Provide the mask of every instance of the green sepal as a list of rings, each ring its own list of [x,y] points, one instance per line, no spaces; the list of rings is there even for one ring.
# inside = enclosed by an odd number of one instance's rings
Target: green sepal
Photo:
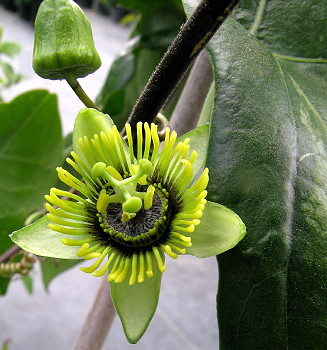
[[[240,217],[231,210],[224,206],[213,202],[207,201],[200,224],[195,229],[191,236],[192,242],[192,246],[187,249],[187,254],[190,254],[200,258],[208,257],[220,254],[236,246],[239,241],[243,238],[246,232],[245,226]]]
[[[76,254],[81,246],[70,246],[64,245],[61,241],[62,238],[70,238],[75,240],[79,240],[89,238],[89,235],[75,235],[71,236],[54,231],[49,228],[48,224],[52,222],[45,216],[32,224],[14,232],[10,236],[11,240],[17,245],[26,251],[39,256],[44,256],[65,259],[80,259]]]
[[[77,78],[84,77],[98,69],[101,65],[101,60],[97,51],[94,45],[91,27],[89,20],[79,6],[71,0],[44,0],[40,5],[35,22],[35,33],[33,55],[33,70],[41,77],[54,80],[63,79],[68,75]]]
[[[187,138],[190,138],[190,149],[195,151],[199,154],[193,166],[193,180],[198,173],[204,166],[206,161],[207,155],[208,146],[210,131],[210,123],[205,124],[200,126],[182,135],[181,137],[177,138],[177,142],[181,142]]]
[[[149,279],[146,275],[144,282],[135,284],[130,286],[127,277],[123,282],[119,283],[112,282],[110,283],[112,299],[117,313],[121,321],[127,340],[132,344],[136,344],[145,332],[156,310],[158,302],[162,275],[157,266],[156,262],[154,262],[153,267],[154,276]],[[164,259],[163,254],[161,259]]]
[[[106,131],[114,126],[112,119],[106,114],[104,114],[94,109],[90,108],[82,108],[79,112],[75,120],[74,126],[73,137],[73,149],[79,156],[83,155],[79,152],[80,146],[79,148],[78,142],[79,138],[86,136],[89,140],[93,138],[95,133],[99,135],[102,131]]]

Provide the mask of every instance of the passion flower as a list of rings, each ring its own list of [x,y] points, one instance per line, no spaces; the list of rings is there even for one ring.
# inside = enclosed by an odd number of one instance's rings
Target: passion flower
[[[209,179],[207,167],[198,175],[198,152],[190,147],[190,138],[178,139],[176,132],[166,129],[164,142],[160,144],[156,124],[138,123],[136,137],[132,137],[130,125],[126,124],[126,143],[108,117],[94,110],[83,109],[77,117],[74,129],[74,149],[67,161],[76,175],[62,168],[57,169],[60,180],[73,189],[75,193],[52,188],[46,198],[47,217],[11,235],[12,240],[24,249],[35,254],[63,258],[82,258],[95,261],[81,270],[98,277],[107,274],[111,287],[112,298],[128,339],[132,343],[137,342],[145,331],[157,307],[162,273],[166,270],[165,255],[175,259],[181,254],[189,254],[204,257],[218,254],[235,246],[245,233],[245,227],[237,215],[225,207],[206,201],[206,188]]]

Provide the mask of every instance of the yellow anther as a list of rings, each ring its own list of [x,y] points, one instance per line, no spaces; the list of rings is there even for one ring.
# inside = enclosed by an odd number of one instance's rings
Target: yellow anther
[[[131,164],[129,167],[130,174],[133,176],[133,175],[137,174],[139,170],[139,166],[135,164]]]
[[[108,207],[110,199],[110,196],[107,194],[105,189],[102,189],[100,192],[100,194],[97,201],[96,208],[99,213],[105,213]]]
[[[155,187],[151,185],[147,188],[147,189],[146,193],[144,197],[144,209],[147,210],[151,208],[153,203],[153,198],[155,191]]]
[[[119,181],[122,181],[123,179],[121,175],[114,167],[110,166],[109,165],[106,169],[109,174],[114,178]]]

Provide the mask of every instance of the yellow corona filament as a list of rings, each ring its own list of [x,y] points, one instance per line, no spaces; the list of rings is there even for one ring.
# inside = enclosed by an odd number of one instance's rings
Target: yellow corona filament
[[[110,281],[115,281],[123,270],[124,269],[126,257],[122,257],[119,264],[119,267],[114,271],[109,274],[108,279],[110,278]]]
[[[147,190],[144,197],[144,209],[147,210],[151,208],[153,203],[153,198],[155,191],[155,187],[151,185],[147,188]]]
[[[108,270],[111,263],[116,256],[116,253],[114,252],[110,254],[107,261],[104,266],[100,269],[93,272],[92,275],[96,277],[100,277],[104,275]]]
[[[175,250],[182,254],[185,254],[186,253],[186,249],[178,247],[172,244],[170,244],[170,247]]]
[[[186,213],[182,212],[176,215],[176,219],[198,219],[202,217],[203,213],[203,211],[201,210],[197,210],[195,211],[190,213]]]
[[[118,254],[115,260],[114,264],[109,274],[108,275],[108,280],[110,283],[113,279],[111,277],[112,273],[113,275],[117,270],[119,266],[120,260],[123,258],[119,255]]]
[[[130,163],[133,164],[135,160],[134,154],[133,143],[133,139],[132,135],[131,128],[130,124],[126,124],[125,127],[128,143],[130,158]]]
[[[145,146],[143,156],[144,159],[148,159],[149,157],[151,141],[151,131],[149,126],[148,123],[144,123],[145,139]]]
[[[176,253],[172,252],[171,247],[168,245],[162,245],[161,248],[165,253],[174,259],[177,259],[178,255]]]
[[[192,242],[190,240],[189,242],[182,240],[172,238],[171,237],[170,242],[176,243],[182,245],[186,247],[190,247],[192,246]],[[172,248],[172,245],[171,246]]]
[[[61,196],[70,198],[74,199],[78,202],[81,202],[85,204],[87,201],[83,198],[80,196],[74,194],[70,192],[61,190],[56,188],[51,188],[50,191],[50,193],[53,193],[57,195],[57,196]]]
[[[166,269],[162,260],[162,258],[159,251],[157,247],[152,247],[152,250],[157,261],[159,270],[162,272],[164,272]]]
[[[173,229],[176,230],[186,232],[194,232],[195,227],[194,224],[192,224],[187,227],[175,226],[174,224]]]
[[[95,134],[93,139],[91,139],[91,142],[93,147],[100,157],[103,162],[108,163],[110,162],[109,158],[107,157],[107,153],[105,152],[104,151],[100,142],[99,135]],[[97,160],[99,159],[97,156]]]
[[[172,236],[176,237],[183,241],[184,242],[191,242],[191,237],[186,236],[176,232],[172,232],[171,235]]]
[[[152,258],[152,254],[148,251],[146,251],[145,255],[147,264],[147,269],[146,274],[150,279],[153,275]]]
[[[129,285],[134,285],[137,279],[137,268],[138,256],[137,254],[133,254],[132,258],[131,269],[131,273],[129,281]]]
[[[99,267],[103,260],[110,250],[110,248],[106,247],[103,251],[100,255],[100,256],[94,264],[88,267],[80,267],[80,270],[87,273],[92,273]]]
[[[89,190],[85,184],[72,175],[66,170],[60,167],[59,167],[55,170],[57,170],[59,179],[66,184],[71,187],[77,190],[81,193],[88,197],[90,194]]]
[[[151,126],[151,134],[153,146],[152,154],[151,159],[151,161],[154,165],[157,161],[157,158],[160,146],[160,141],[157,130],[157,125],[156,125],[152,123]]]
[[[80,246],[86,243],[89,243],[93,241],[93,238],[90,238],[82,240],[75,240],[64,238],[63,237],[60,241],[64,244],[66,245],[73,246]]]
[[[132,259],[133,258],[129,257],[125,259],[125,261],[124,266],[122,270],[118,276],[114,281],[117,283],[120,283],[124,281],[127,275],[130,270],[131,265],[132,261]]]
[[[137,278],[138,283],[142,283],[144,280],[145,275],[144,277],[145,262],[144,253],[140,253],[139,258],[139,272]]]
[[[140,122],[138,123],[137,124],[137,160],[141,159],[142,158],[142,154],[143,138],[142,127],[142,123]]]
[[[110,199],[110,196],[107,194],[105,189],[102,189],[100,192],[99,196],[97,201],[96,208],[99,213],[105,213],[108,207]]]
[[[68,226],[72,227],[81,228],[85,227],[85,224],[87,224],[82,222],[69,221],[61,218],[57,216],[50,213],[48,213],[47,216],[49,220],[59,225]]]
[[[64,227],[53,224],[48,224],[48,227],[53,230],[60,233],[71,235],[84,235],[86,234],[85,229],[69,228]]]

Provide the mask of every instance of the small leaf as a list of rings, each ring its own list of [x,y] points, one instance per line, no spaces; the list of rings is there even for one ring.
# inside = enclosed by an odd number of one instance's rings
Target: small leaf
[[[78,259],[76,254],[80,247],[78,246],[72,246],[64,245],[60,240],[63,238],[69,238],[69,235],[64,235],[49,228],[48,225],[50,222],[46,215],[43,218],[30,225],[12,233],[10,236],[13,242],[25,250],[36,255],[64,259]],[[75,235],[70,238],[78,240],[87,238],[90,236],[79,235]]]
[[[207,203],[201,219],[201,223],[196,227],[195,231],[191,234],[192,246],[187,249],[187,253],[202,258],[208,257],[220,254],[234,247],[244,236],[246,232],[245,226],[241,219],[231,210],[223,206],[213,202],[208,201]]]
[[[162,273],[158,269],[157,264],[154,264],[153,269],[155,270],[152,278],[145,277],[144,282],[135,284],[130,286],[127,279],[120,283],[111,282],[110,285],[111,293],[116,311],[121,320],[125,334],[129,342],[133,344],[137,343],[146,330],[156,310],[159,297]]]

